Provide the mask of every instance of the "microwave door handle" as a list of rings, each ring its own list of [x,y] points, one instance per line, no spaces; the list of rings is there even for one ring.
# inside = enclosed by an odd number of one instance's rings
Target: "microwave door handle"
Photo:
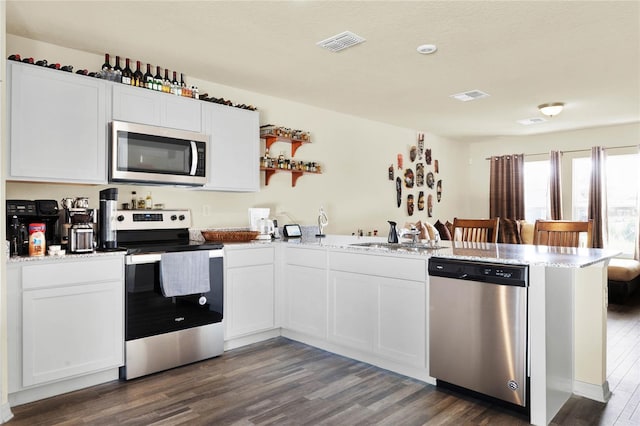
[[[192,176],[195,176],[198,163],[198,157],[197,146],[195,141],[190,141],[191,149],[191,169],[189,174]]]

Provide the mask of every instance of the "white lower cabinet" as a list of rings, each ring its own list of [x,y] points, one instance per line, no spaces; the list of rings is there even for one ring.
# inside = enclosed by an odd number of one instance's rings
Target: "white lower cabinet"
[[[274,247],[250,247],[244,246],[234,247],[225,247],[225,304],[224,311],[225,333],[225,341],[238,337],[275,328],[275,296],[274,273]]]
[[[329,259],[329,341],[343,346],[370,353],[401,364],[421,368],[426,367],[426,311],[427,307],[426,284],[426,260],[421,258],[386,257],[373,255],[338,252],[331,252]]]
[[[326,250],[319,250],[287,247],[285,253],[284,291],[285,295],[284,312],[284,325],[287,329],[326,340],[328,323],[328,292],[326,262]]]
[[[58,260],[44,260],[10,263],[7,268],[8,312],[9,394],[27,392],[35,388],[49,386],[48,390],[34,395],[51,395],[73,389],[73,385],[55,386],[59,383],[111,369],[116,375],[118,367],[124,364],[124,265],[122,255]],[[34,398],[28,397],[15,399],[21,403]]]

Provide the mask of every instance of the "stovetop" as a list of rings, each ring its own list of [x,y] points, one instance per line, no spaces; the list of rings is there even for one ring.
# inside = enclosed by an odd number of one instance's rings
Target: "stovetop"
[[[126,249],[128,254],[154,253],[203,250],[215,250],[224,248],[222,243],[190,241],[188,229],[191,225],[190,211],[185,209],[177,210],[118,210],[116,214],[116,230],[118,246]]]

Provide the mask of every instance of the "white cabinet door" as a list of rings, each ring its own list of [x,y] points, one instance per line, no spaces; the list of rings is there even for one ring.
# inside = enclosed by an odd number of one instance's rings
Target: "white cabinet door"
[[[210,135],[209,153],[207,166],[208,182],[204,189],[228,191],[253,192],[259,191],[260,182],[259,171],[259,112],[247,110],[216,104],[203,104],[203,132]]]
[[[112,116],[113,120],[124,121],[199,132],[202,130],[201,121],[201,102],[194,99],[181,97],[138,87],[117,84],[113,86],[113,107]]]
[[[8,179],[19,180],[88,183],[107,183],[106,167],[107,113],[106,82],[97,79],[20,63],[10,63],[9,106],[9,162]]]
[[[122,307],[123,287],[121,282],[96,283],[58,288],[24,291],[23,296],[23,387],[35,385],[121,365],[123,361],[123,312]]]
[[[379,300],[378,323],[377,327],[376,352],[386,357],[408,365],[424,368],[426,364],[426,308],[427,304],[426,297],[426,282],[407,281],[387,278],[379,283],[378,290]]]
[[[227,269],[225,287],[226,285],[225,328],[225,340],[235,337],[273,328],[275,324],[274,307],[274,267],[272,263],[264,265],[247,266]]]
[[[286,328],[326,340],[327,334],[328,308],[327,277],[326,270],[295,265],[286,265],[285,278],[285,324]]]
[[[350,347],[373,352],[377,326],[377,286],[374,277],[364,275],[338,271],[331,271],[329,277],[329,340]]]

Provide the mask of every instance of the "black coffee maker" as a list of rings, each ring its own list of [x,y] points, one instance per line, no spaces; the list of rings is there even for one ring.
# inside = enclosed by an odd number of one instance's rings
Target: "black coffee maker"
[[[6,200],[6,212],[7,216],[6,225],[6,237],[10,244],[10,255],[28,255],[28,241],[29,237],[28,232],[29,225],[33,223],[44,223],[46,228],[45,233],[46,243],[47,247],[53,244],[60,244],[56,231],[56,226],[59,216],[58,205],[56,200]]]

